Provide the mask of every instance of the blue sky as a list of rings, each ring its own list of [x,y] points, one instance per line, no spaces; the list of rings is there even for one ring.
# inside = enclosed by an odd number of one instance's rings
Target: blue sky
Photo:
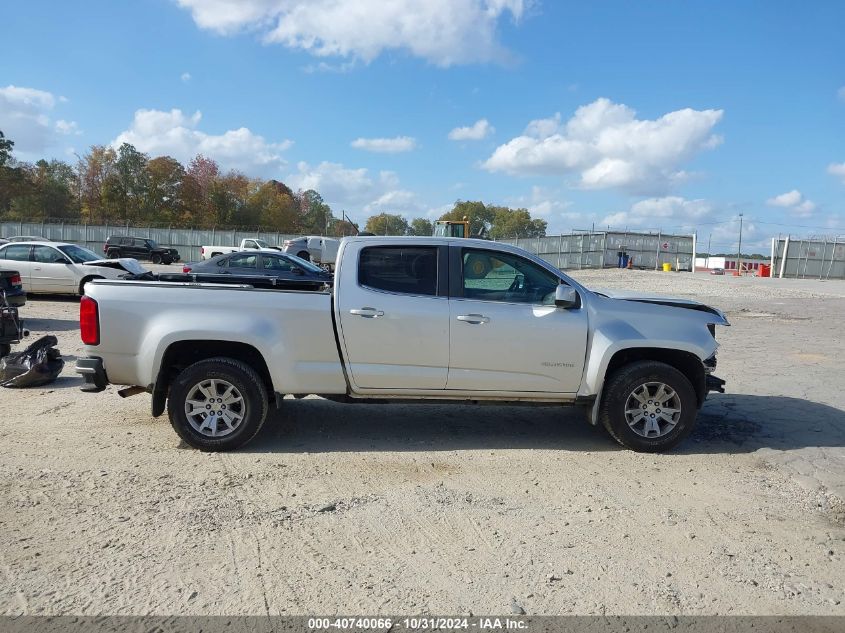
[[[845,235],[845,2],[562,2],[547,0],[240,0],[169,0],[60,2],[30,1],[0,7],[5,52],[0,58],[0,128],[16,142],[16,156],[28,160],[48,155],[67,159],[91,145],[129,141],[153,155],[169,154],[185,161],[198,151],[251,175],[277,178],[294,187],[317,188],[338,213],[344,208],[356,221],[382,211],[434,218],[458,198],[527,207],[548,221],[550,234],[594,225],[698,232],[701,240],[713,239],[713,251],[735,248],[738,213],[745,215],[744,244],[767,251],[769,238],[777,233]]]

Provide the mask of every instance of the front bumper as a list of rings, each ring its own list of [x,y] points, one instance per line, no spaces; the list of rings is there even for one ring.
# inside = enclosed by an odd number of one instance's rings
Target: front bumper
[[[725,393],[725,387],[726,381],[710,374],[706,375],[706,389],[707,393],[714,391],[721,393]]]
[[[108,382],[103,364],[102,359],[94,357],[88,358],[79,358],[76,362],[76,372],[82,376],[85,382],[81,389],[84,392],[100,392],[106,389]]]

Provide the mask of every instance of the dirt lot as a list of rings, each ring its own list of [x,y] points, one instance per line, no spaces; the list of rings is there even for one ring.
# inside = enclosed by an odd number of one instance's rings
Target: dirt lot
[[[712,396],[702,411],[695,435],[674,454],[649,456],[622,450],[574,409],[449,406],[340,405],[317,399],[286,401],[254,443],[236,454],[203,454],[181,446],[165,418],[150,418],[148,395],[121,400],[113,389],[94,395],[81,393],[72,363],[79,349],[76,302],[54,298],[31,300],[23,310],[33,334],[56,333],[68,363],[62,378],[49,388],[0,392],[6,422],[0,428],[0,614],[159,614],[448,613],[611,614],[845,614],[845,335],[845,282],[748,279],[630,271],[588,271],[574,276],[595,287],[621,287],[696,297],[725,309],[733,327],[720,329],[720,376],[727,379],[729,394]]]

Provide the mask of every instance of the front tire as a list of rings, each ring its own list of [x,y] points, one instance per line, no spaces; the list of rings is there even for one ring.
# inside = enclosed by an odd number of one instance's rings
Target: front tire
[[[639,452],[659,452],[671,450],[683,441],[693,430],[697,416],[698,404],[694,388],[686,376],[670,365],[655,361],[638,361],[622,367],[613,373],[606,383],[599,411],[599,419],[610,435],[621,445]]]
[[[151,255],[151,262],[154,264],[161,264],[162,262],[162,256],[159,254],[155,253]]]
[[[168,413],[171,424],[176,432],[188,445],[203,451],[221,451],[232,450],[244,445],[257,435],[264,423],[268,410],[268,394],[262,379],[251,367],[240,361],[226,357],[217,357],[197,362],[183,370],[172,383],[168,400]]]

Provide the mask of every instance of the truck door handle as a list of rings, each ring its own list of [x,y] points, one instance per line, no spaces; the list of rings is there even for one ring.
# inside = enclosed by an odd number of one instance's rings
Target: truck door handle
[[[350,309],[349,314],[360,316],[366,318],[377,318],[383,316],[384,312],[371,307],[366,307],[359,309]]]
[[[458,321],[465,322],[471,324],[484,324],[489,322],[490,318],[486,316],[478,314],[469,314],[467,315],[460,315],[456,317]]]

